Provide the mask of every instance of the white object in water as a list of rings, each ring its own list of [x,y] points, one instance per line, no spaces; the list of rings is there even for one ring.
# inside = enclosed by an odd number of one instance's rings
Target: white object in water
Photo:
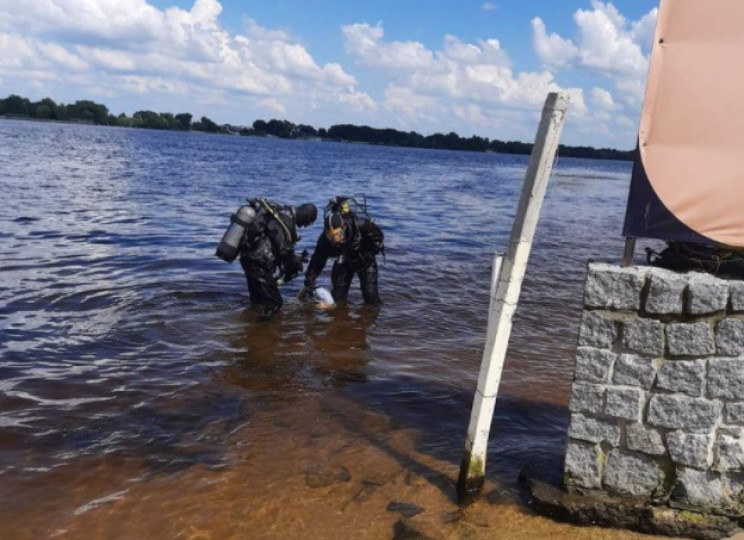
[[[313,293],[313,297],[314,301],[318,304],[321,309],[327,309],[331,308],[335,306],[335,302],[330,292],[326,289],[322,287],[316,287]]]

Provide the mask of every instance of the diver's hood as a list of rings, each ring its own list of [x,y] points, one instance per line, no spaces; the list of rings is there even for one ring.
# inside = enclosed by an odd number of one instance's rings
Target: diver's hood
[[[310,203],[306,203],[296,207],[294,207],[296,224],[300,227],[306,227],[312,224],[317,218],[317,209],[315,205]]]

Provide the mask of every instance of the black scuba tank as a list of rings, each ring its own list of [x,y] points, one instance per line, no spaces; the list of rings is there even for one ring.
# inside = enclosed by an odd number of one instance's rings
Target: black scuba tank
[[[256,211],[251,205],[244,205],[239,208],[237,212],[230,217],[231,224],[226,231],[216,250],[216,256],[229,263],[233,262],[236,259],[240,245],[241,239],[245,231],[256,216]]]

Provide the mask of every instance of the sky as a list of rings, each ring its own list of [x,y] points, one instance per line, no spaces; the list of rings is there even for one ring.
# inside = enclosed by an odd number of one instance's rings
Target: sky
[[[304,0],[0,0],[0,98],[15,93],[36,100],[46,97],[65,103],[86,98],[106,104],[113,114],[149,110],[207,116],[219,123],[250,125],[256,119],[278,118],[325,128],[342,122],[428,133],[456,131],[459,135],[532,142],[547,92],[563,90],[572,96],[562,140],[564,144],[631,149],[635,145],[658,6],[657,0],[489,0]]]

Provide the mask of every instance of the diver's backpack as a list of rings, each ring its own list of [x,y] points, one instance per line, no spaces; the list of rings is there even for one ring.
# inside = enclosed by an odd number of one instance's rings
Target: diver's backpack
[[[701,270],[713,274],[725,274],[744,278],[744,251],[731,249],[724,246],[708,245],[690,242],[670,241],[665,249],[660,252],[656,252],[650,248],[646,248],[647,262],[652,265],[678,271]]]

